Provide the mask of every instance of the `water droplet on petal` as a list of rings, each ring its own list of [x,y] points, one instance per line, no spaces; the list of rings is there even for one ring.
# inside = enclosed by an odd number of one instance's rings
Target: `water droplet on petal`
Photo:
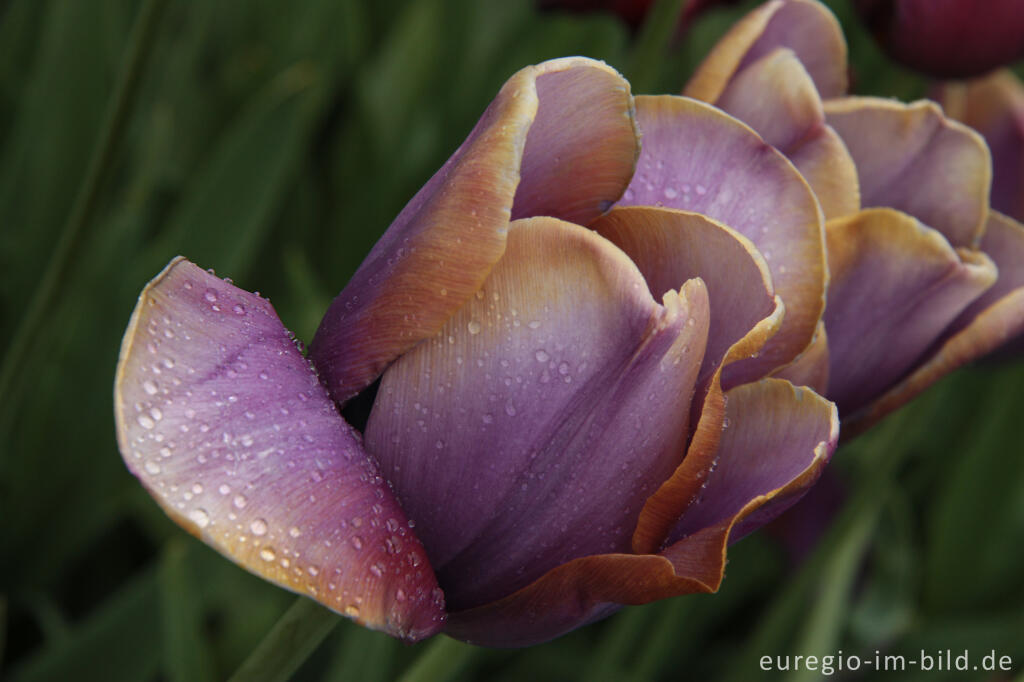
[[[154,382],[150,380],[145,380],[142,385],[145,392],[149,395],[154,395],[158,392],[158,388]]]
[[[260,558],[267,562],[274,561],[276,557],[276,553],[273,548],[269,547],[265,547],[260,550],[259,554]]]
[[[207,527],[210,521],[208,513],[203,508],[196,508],[189,513],[189,517],[200,529]]]
[[[257,536],[261,536],[265,535],[268,529],[267,522],[261,518],[257,518],[252,521],[250,525],[250,529],[253,534]]]
[[[471,335],[477,335],[481,330],[481,326],[479,322],[475,320],[468,321],[467,328]]]

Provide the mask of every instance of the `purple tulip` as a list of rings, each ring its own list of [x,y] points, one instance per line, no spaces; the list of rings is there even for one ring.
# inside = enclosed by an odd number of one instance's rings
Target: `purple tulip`
[[[1020,0],[855,0],[854,6],[866,23],[883,49],[895,60],[928,75],[940,78],[960,78],[978,76],[1024,57],[1024,12]]]
[[[632,98],[628,83],[603,63],[572,57],[528,67],[510,78],[461,147],[404,209],[327,312],[305,359],[267,301],[177,258],[143,290],[123,344],[114,393],[119,445],[129,468],[175,521],[247,569],[375,628],[415,641],[439,631],[486,645],[519,646],[549,639],[629,604],[719,588],[727,545],[792,505],[817,478],[836,445],[838,426],[834,405],[769,373],[795,359],[814,337],[822,311],[827,277],[821,211],[811,188],[789,160],[745,125],[707,104],[680,97]],[[364,434],[349,428],[336,408],[380,379]]]
[[[997,348],[1024,331],[1024,226],[990,209],[991,158],[983,139],[969,128],[947,118],[933,102],[904,103],[868,97],[845,97],[846,47],[836,19],[815,0],[774,0],[752,11],[722,38],[695,74],[684,93],[712,103],[746,122],[789,157],[814,189],[825,213],[830,286],[820,333],[797,361],[776,374],[811,387],[837,403],[847,437],[855,434],[903,404],[950,371]]]

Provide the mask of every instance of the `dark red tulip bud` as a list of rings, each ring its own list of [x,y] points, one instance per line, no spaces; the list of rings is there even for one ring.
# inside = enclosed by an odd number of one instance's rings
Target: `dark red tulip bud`
[[[1024,57],[1024,0],[855,0],[855,6],[884,50],[896,61],[928,75],[941,78],[962,78],[976,76]]]

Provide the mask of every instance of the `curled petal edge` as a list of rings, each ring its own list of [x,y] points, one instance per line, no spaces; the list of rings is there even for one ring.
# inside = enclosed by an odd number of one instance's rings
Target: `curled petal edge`
[[[828,438],[814,445],[808,465],[785,485],[756,496],[727,518],[677,541],[657,554],[607,554],[580,558],[553,569],[536,581],[507,597],[487,605],[450,614],[446,633],[458,639],[487,646],[514,647],[540,643],[609,614],[622,605],[636,605],[680,595],[717,592],[723,579],[728,545],[746,531],[744,521],[761,515],[770,507],[772,515],[793,503],[819,478],[836,445],[839,425],[834,405],[808,391],[803,391],[830,408]],[[789,383],[767,378],[765,382]]]

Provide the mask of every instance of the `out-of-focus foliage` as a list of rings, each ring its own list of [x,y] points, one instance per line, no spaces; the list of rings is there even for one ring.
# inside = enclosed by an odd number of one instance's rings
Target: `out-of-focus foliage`
[[[628,73],[636,51],[625,28],[610,15],[539,14],[530,0],[372,0],[169,2],[159,13],[124,120],[107,140],[111,163],[99,179],[72,255],[63,265],[53,257],[96,157],[142,1],[8,0],[0,4],[0,343],[12,380],[0,402],[0,676],[12,680],[213,680],[226,678],[247,659],[295,598],[240,570],[173,526],[124,469],[114,441],[110,392],[120,338],[139,290],[173,255],[182,254],[270,297],[286,324],[308,340],[322,312],[402,205],[458,145],[505,78],[522,65],[572,53],[601,58]],[[736,546],[722,592],[633,608],[547,645],[511,652],[471,649],[440,638],[412,648],[344,621],[299,665],[296,680],[389,680],[408,672],[410,679],[563,680],[752,679],[761,655],[898,652],[951,648],[982,656],[992,648],[1024,665],[1024,454],[1020,415],[1024,399],[1024,366],[1020,362],[964,370],[835,455],[835,467],[851,490],[843,511],[807,562],[795,568],[768,534],[757,534]],[[924,93],[925,84],[886,61],[841,0],[832,1],[850,39],[855,91],[910,98]],[[751,1],[734,8],[708,12],[644,79],[660,91],[677,91],[702,54]],[[9,349],[45,275],[56,267],[62,283],[23,354]],[[992,679],[979,673],[908,672],[894,678]]]

